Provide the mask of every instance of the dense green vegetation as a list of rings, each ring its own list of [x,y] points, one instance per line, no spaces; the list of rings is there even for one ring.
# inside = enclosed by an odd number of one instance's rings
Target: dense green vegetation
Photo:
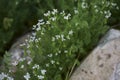
[[[11,44],[16,38],[16,37],[21,35],[29,31],[34,31],[32,36],[26,41],[28,44],[23,46],[25,50],[23,57],[16,64],[16,60],[11,66],[8,60],[8,63],[7,61],[10,57],[9,52],[4,55],[4,60],[3,64],[6,66],[0,71],[4,71],[0,75],[4,78],[13,78],[16,80],[40,80],[69,80],[74,68],[79,65],[80,65],[80,61],[96,46],[100,38],[104,35],[106,31],[110,28],[109,25],[112,26],[118,24],[119,24],[120,18],[118,17],[120,12],[119,7],[115,2],[112,2],[113,0],[79,0],[57,0],[59,1],[53,0],[43,0],[45,1],[39,0],[30,0],[28,1],[18,0],[8,1],[6,4],[6,0],[1,0],[0,6],[2,6],[0,8],[6,7],[6,9],[2,9],[0,13],[1,13],[0,18],[1,21],[0,26],[0,37],[1,35],[0,43],[1,41],[0,51],[1,53],[10,48],[5,46],[11,45]],[[16,67],[17,69],[15,72],[11,71],[12,66]],[[4,5],[7,4],[6,6]]]
[[[37,23],[38,19],[42,18],[44,16],[42,16],[45,11],[50,10],[54,8],[56,8],[60,10],[64,10],[71,11],[71,10],[75,4],[73,0],[57,0],[59,1],[53,0],[48,0],[50,1],[46,0],[11,0],[13,1],[7,0],[0,0],[0,44],[1,42],[0,49],[0,55],[3,55],[5,50],[8,50],[12,44],[14,41],[15,43],[15,39],[19,37],[23,34],[24,34],[29,31],[31,31],[32,26]],[[69,5],[67,2],[69,2],[70,1]]]
[[[51,1],[46,0],[42,1],[44,0],[14,0],[10,1],[4,0],[0,0],[0,44],[1,42],[0,49],[0,55],[3,55],[5,50],[8,50],[13,43],[17,38],[29,31],[31,31],[32,26],[37,23],[38,19],[43,18],[42,14],[46,11],[49,10],[53,9],[54,8],[58,9],[59,11],[66,10],[69,12],[76,6],[77,6],[77,0],[71,0],[69,4],[69,0],[57,0],[59,1],[53,0],[49,0]],[[110,26],[114,25],[119,24],[120,20],[120,18],[117,16],[120,16],[120,10],[113,9],[111,10],[112,14],[112,18],[111,16],[108,23]],[[118,7],[120,7],[120,5],[119,0],[115,0],[116,3],[118,3]]]
[[[117,25],[119,26],[117,26],[115,27],[120,29],[120,9],[119,10],[120,6],[119,0],[114,0],[115,4],[116,2],[118,7],[117,6],[117,10],[115,9],[111,9],[111,13],[112,13],[111,17],[109,19],[108,23],[110,26]],[[119,25],[118,25],[118,24],[119,24]]]

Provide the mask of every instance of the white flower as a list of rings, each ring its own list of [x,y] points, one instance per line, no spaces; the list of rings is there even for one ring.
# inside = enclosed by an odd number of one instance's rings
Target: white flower
[[[104,14],[107,14],[107,11],[104,11]]]
[[[35,30],[37,26],[35,25],[34,24],[32,29]]]
[[[8,76],[9,75],[2,72],[0,75],[0,80],[5,80],[3,79],[8,80],[15,80],[13,78]]]
[[[42,69],[44,70],[41,70],[41,74],[44,75],[45,75],[46,71],[47,70]]]
[[[49,53],[48,57],[52,57],[54,55],[50,54]]]
[[[25,42],[28,42],[28,39],[25,39]],[[34,35],[36,34],[32,33],[33,36],[36,36]]]
[[[34,38],[36,37],[32,36],[31,35],[30,40],[34,41],[36,39]]]
[[[60,67],[59,66],[59,70],[62,70],[64,68]]]
[[[18,63],[18,61],[15,61],[11,64],[14,66],[16,66]]]
[[[59,53],[55,53],[56,57],[58,54]]]
[[[40,41],[37,39],[35,39],[36,44],[38,42]]]
[[[65,49],[64,53],[68,53],[67,49],[66,51]]]
[[[35,68],[39,69],[39,65],[37,64],[35,64],[32,68],[33,69],[37,69]]]
[[[71,35],[73,34],[73,31],[71,29],[68,34]]]
[[[70,39],[70,36],[68,35],[67,34],[67,39],[71,40]]]
[[[39,77],[37,78],[41,80],[44,79],[44,76],[40,75],[36,76]]]
[[[82,2],[81,6],[83,9],[88,7],[87,3],[83,2]]]
[[[59,14],[62,14],[64,17],[65,13],[64,11],[63,11]]]
[[[36,30],[39,31],[41,30],[41,27],[37,27]]]
[[[119,10],[119,7],[117,5],[116,9]]]
[[[32,61],[33,60],[29,61],[27,63],[29,66],[30,64]]]
[[[79,13],[78,10],[74,9],[74,13],[77,14]]]
[[[48,13],[44,13],[44,16],[47,16],[45,17],[50,16],[50,11],[46,12]]]
[[[28,43],[27,48],[30,48],[30,45]]]
[[[53,21],[57,20],[56,19],[56,17],[51,17],[50,19]]]
[[[106,2],[102,1],[102,5],[103,4]]]
[[[62,39],[64,36],[62,33],[61,35]]]
[[[43,19],[37,21],[40,23],[43,22]]]
[[[111,17],[111,12],[109,11],[105,11],[105,18],[107,18]]]
[[[64,16],[64,19],[67,20],[70,18],[71,14],[70,13],[66,16]]]
[[[25,76],[24,74],[24,78],[27,80],[29,80],[30,76],[31,75],[27,72]]]
[[[7,77],[7,80],[15,80],[11,77]]]
[[[61,53],[60,49],[58,52],[59,53]]]
[[[38,49],[38,45],[34,45],[37,47]]]
[[[60,35],[55,35],[56,39],[59,39],[60,37]]]
[[[44,13],[44,17],[45,15],[46,17],[50,15],[48,13]]]
[[[20,57],[19,62],[23,62],[25,59],[26,58],[21,58]]]
[[[75,23],[75,26],[78,26],[79,24],[80,23]]]
[[[67,20],[70,18],[68,16],[64,16],[64,19]]]
[[[19,2],[17,1],[15,3],[17,6]]]
[[[26,45],[27,44],[23,43],[19,45],[21,46],[21,47]]]
[[[51,60],[51,63],[54,64],[56,62],[53,60]]]
[[[55,41],[55,39],[56,38],[52,37],[52,41]]]
[[[53,9],[53,10],[56,14],[58,12],[57,9]]]
[[[49,64],[46,64],[46,67],[49,67]]]
[[[110,5],[110,1],[107,1],[106,4],[106,6],[109,6]]]
[[[70,13],[66,16],[70,17],[72,15]]]
[[[12,71],[13,70],[9,70],[10,74]]]
[[[24,65],[21,65],[21,68],[24,68]]]
[[[52,14],[55,15],[55,12],[53,10]]]
[[[42,38],[38,38],[39,42],[41,39]]]
[[[47,20],[46,24],[50,24],[49,20],[48,22]]]
[[[6,76],[7,75],[2,72],[0,75],[0,80],[3,80]]]
[[[41,35],[44,35],[43,31],[42,33],[41,31]]]
[[[40,25],[46,24],[45,23],[45,22],[41,22]]]
[[[112,6],[117,6],[117,4],[115,3],[111,3]]]
[[[98,12],[100,10],[96,9],[95,8],[95,12]]]
[[[65,41],[64,36],[62,33],[61,36],[62,41]]]
[[[57,9],[53,9],[52,14],[54,15],[58,12]]]
[[[94,8],[97,8],[97,5],[94,5]]]
[[[33,34],[31,35],[36,36],[36,33],[34,32],[31,33]],[[28,41],[26,38],[26,43]]]

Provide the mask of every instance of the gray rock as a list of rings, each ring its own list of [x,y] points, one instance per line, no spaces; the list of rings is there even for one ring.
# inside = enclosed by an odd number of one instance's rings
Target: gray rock
[[[27,43],[26,41],[30,38],[31,34],[32,36],[32,31],[31,33],[26,34],[21,37],[18,39],[17,40],[12,46],[8,52],[9,53],[6,53],[11,55],[11,63],[9,64],[16,65],[18,63],[19,59],[23,57],[24,49],[23,48],[24,44],[26,47]]]
[[[113,75],[112,75],[110,80],[120,80],[120,61],[117,65],[116,63],[114,70]]]
[[[107,42],[116,38],[120,38],[120,31],[119,30],[111,29],[106,33],[106,35],[100,40],[99,44],[103,44]]]
[[[112,30],[109,31],[103,38],[100,42],[99,44],[91,53],[82,63],[75,71],[71,77],[71,79],[69,80],[120,80],[120,31],[112,29]]]

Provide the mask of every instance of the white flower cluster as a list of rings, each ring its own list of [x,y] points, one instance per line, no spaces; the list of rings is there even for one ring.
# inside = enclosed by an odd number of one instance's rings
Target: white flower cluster
[[[44,13],[44,16],[47,16],[45,17],[50,16],[50,11],[46,12],[48,13]]]
[[[27,39],[26,42],[28,44],[20,44],[23,46],[27,46],[28,52],[26,52],[30,54],[32,52],[30,51],[29,50],[30,44],[31,42],[38,43],[41,39],[38,35],[37,37],[37,32],[38,32],[42,33],[40,34],[44,36],[45,31],[46,31],[43,25],[47,25],[45,24],[49,25],[51,22],[52,21],[56,21],[57,18],[56,15],[58,13],[57,9],[52,9],[54,10],[50,12],[49,10],[48,12],[44,14],[44,16],[49,17],[48,21],[46,21],[46,22],[42,19],[38,21],[37,25],[35,25],[34,24],[33,29],[35,32],[32,33],[32,37],[31,35],[28,41]],[[45,75],[47,71],[48,70],[42,69],[41,68],[39,65],[40,64],[34,64],[32,67],[33,73],[39,80],[43,80],[45,77]],[[70,30],[66,36],[64,34],[54,35],[56,36],[52,37],[52,41],[58,40],[65,41],[66,39],[70,39],[70,36],[74,35],[73,34],[73,30]],[[47,69],[50,65],[52,65],[57,64],[55,65],[60,65],[60,62],[53,59],[52,57],[59,56],[57,55],[61,53],[60,49],[59,51],[54,54],[50,53],[52,54],[48,54],[48,57],[51,58],[49,63],[45,63]],[[63,17],[63,19],[68,20],[70,19],[71,15],[72,14],[65,14],[64,11],[61,13],[60,13]],[[23,77],[27,80],[29,80],[31,76],[30,77],[30,73],[27,72]],[[20,60],[21,62],[26,60],[26,58],[21,58]],[[26,66],[23,64],[19,67],[22,69]],[[57,68],[61,71],[63,68],[60,66]],[[42,73],[40,74],[39,74],[35,71],[37,70],[38,72],[38,70]],[[68,53],[67,49],[66,51],[65,49],[64,53]],[[29,65],[31,62],[28,62]],[[34,46],[38,46],[37,44]],[[49,16],[53,15],[52,16],[52,17]],[[76,13],[77,15],[77,10]],[[16,63],[15,65],[17,65]]]
[[[106,18],[107,18],[111,17],[111,13],[108,9],[108,11],[104,11],[105,17]]]
[[[106,19],[109,19],[107,18],[111,17],[111,13],[110,10],[100,10],[101,8],[96,4],[95,3],[93,7],[96,13],[104,14]],[[106,5],[104,7],[108,8],[109,7],[115,8],[116,6],[116,9],[120,9],[119,8],[116,3],[115,3],[108,1],[101,1],[101,5]]]
[[[41,74],[43,75],[38,75],[37,77],[39,78],[37,79],[43,80],[45,77],[44,78],[46,71],[44,68],[42,71],[41,69]]]
[[[105,7],[110,7],[110,6],[114,8],[118,9],[120,8],[116,5],[118,4],[110,1],[102,1],[102,4],[105,5],[107,6]]]
[[[25,79],[28,80],[30,79],[30,74],[27,72],[24,76]]]
[[[47,13],[44,13],[44,16],[47,17],[51,15],[51,14],[54,15],[59,12],[58,11],[57,9],[53,9],[53,11],[52,12],[48,11]]]
[[[41,70],[41,75],[37,75],[37,77],[39,80],[43,80],[45,77],[45,75],[47,71],[44,69]]]
[[[119,10],[119,8],[117,4],[118,3],[113,3],[112,1],[111,6],[114,7],[118,10]]]
[[[64,40],[69,39],[70,41],[70,36],[73,35],[73,30],[71,30],[67,33],[69,34],[66,36],[64,34],[56,35],[53,37],[52,38],[53,43],[56,39],[57,40],[61,39],[61,41],[66,41]]]
[[[0,80],[7,80],[5,79],[10,80],[14,80],[14,78],[7,76],[9,75],[2,72],[0,75]]]
[[[42,19],[38,20],[38,21],[37,25],[33,25],[33,28],[31,29],[38,31],[42,30],[41,29],[41,26],[45,24],[44,20]]]
[[[71,15],[70,13],[65,16],[64,17],[65,21],[66,20],[70,19]]]
[[[81,6],[83,9],[88,8],[88,6],[87,2],[84,1],[86,0],[83,0]]]
[[[74,12],[76,14],[80,13],[79,12],[75,7]]]
[[[61,54],[61,50],[59,50],[53,55],[54,54],[49,54],[48,57],[50,57],[51,59],[49,63],[46,64],[46,67],[49,67],[51,63],[53,65],[58,65],[59,67],[58,68],[61,72],[63,68],[60,63],[60,62],[53,59],[52,58],[52,57],[58,57],[59,54]],[[66,50],[62,52],[67,53],[68,53],[68,50]]]
[[[43,80],[44,78],[44,76],[40,75],[37,76],[39,80]]]
[[[39,69],[41,67],[37,64],[33,64],[35,65],[31,68],[34,69]]]
[[[45,75],[47,71],[44,69],[42,69],[40,70],[40,67],[38,64],[34,64],[34,66],[32,67],[34,75],[40,80],[43,80]],[[41,73],[41,74],[36,73],[36,68],[38,72],[39,71],[39,69]]]

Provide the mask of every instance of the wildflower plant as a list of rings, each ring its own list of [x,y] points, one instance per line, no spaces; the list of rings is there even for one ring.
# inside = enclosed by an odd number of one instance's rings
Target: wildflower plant
[[[95,46],[100,38],[100,36],[104,34],[107,30],[109,26],[106,26],[107,22],[107,20],[111,15],[109,9],[114,6],[112,6],[110,1],[102,0],[102,2],[98,0],[91,0],[93,1],[85,0],[80,0],[82,1],[78,1],[78,7],[77,7],[73,10],[72,14],[68,12],[64,11],[60,12],[56,9],[53,9],[53,10],[43,14],[44,15],[44,19],[40,19],[37,24],[33,26],[33,31],[32,35],[29,40],[26,40],[27,44],[22,46],[25,47],[24,57],[20,59],[16,65],[15,65],[17,69],[14,71],[10,71],[10,69],[8,73],[15,79],[13,80],[68,80],[70,77],[76,65],[79,65],[79,59],[83,57]]]

